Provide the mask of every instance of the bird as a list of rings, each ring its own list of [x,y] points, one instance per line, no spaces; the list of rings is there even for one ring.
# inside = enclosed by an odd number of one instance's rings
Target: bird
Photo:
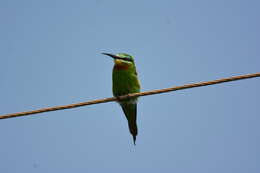
[[[140,82],[139,82],[134,59],[131,55],[124,53],[111,54],[109,53],[101,53],[114,59],[114,65],[112,73],[112,87],[113,95],[116,97],[133,93],[137,93],[140,92]],[[133,97],[135,98],[131,98],[123,100],[119,100],[118,102],[120,105],[123,111],[128,122],[128,124],[129,130],[133,138],[134,146],[136,143],[136,137],[138,133],[137,122],[137,97]]]

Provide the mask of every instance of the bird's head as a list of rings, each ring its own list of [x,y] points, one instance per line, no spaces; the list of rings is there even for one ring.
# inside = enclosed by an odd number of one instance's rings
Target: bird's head
[[[119,53],[114,55],[115,54],[106,53],[102,53],[102,54],[112,57],[114,60],[115,66],[129,68],[127,67],[134,66],[134,59],[131,55],[123,53]]]

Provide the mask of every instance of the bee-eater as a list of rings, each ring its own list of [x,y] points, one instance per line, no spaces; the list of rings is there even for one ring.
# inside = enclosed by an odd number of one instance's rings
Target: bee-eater
[[[134,58],[130,55],[124,53],[120,53],[113,55],[114,54],[104,53],[102,54],[112,57],[114,60],[114,65],[112,75],[113,90],[113,94],[115,97],[125,95],[132,93],[135,93],[140,92],[140,84],[138,78],[134,60]],[[137,122],[136,124],[137,118],[137,98],[129,98],[131,99],[121,100],[119,102],[120,106],[121,106],[124,113],[128,122],[129,130],[133,137],[134,144],[135,144],[137,133],[138,135]]]

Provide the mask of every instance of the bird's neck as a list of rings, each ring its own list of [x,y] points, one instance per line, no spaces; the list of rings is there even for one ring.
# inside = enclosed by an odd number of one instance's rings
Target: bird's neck
[[[115,64],[114,67],[115,70],[127,70],[131,67],[127,64]]]

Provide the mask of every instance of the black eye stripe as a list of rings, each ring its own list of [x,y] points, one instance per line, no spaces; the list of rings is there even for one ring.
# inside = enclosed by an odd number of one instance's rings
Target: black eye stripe
[[[127,61],[133,62],[132,61],[132,59],[128,58],[127,57]]]
[[[118,57],[115,59],[119,59],[132,62],[132,59],[130,58],[122,58]]]

